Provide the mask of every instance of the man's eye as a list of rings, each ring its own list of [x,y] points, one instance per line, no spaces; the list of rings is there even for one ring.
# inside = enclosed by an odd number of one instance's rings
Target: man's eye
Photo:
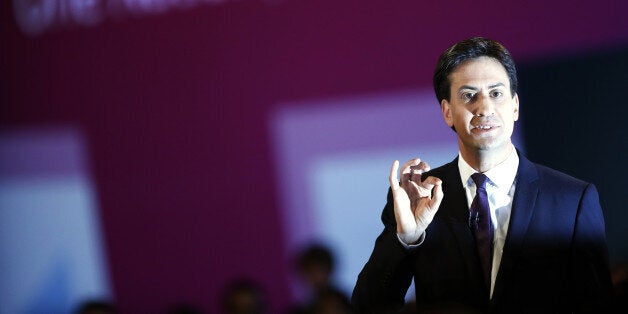
[[[492,91],[490,94],[491,97],[494,98],[498,98],[502,96],[504,94],[500,91]]]
[[[474,99],[475,97],[475,93],[467,92],[469,93],[464,93],[461,95],[464,100],[469,101]]]

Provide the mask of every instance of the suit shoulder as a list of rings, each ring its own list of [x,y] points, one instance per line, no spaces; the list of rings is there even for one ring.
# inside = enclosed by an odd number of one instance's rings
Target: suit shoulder
[[[574,177],[570,175],[565,173],[548,167],[540,164],[533,163],[538,172],[540,178],[544,183],[559,186],[565,188],[571,188],[581,190],[592,184],[585,181]]]

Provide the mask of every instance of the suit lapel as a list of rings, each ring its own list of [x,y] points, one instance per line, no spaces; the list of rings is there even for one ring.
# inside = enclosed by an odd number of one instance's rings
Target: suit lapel
[[[534,164],[520,154],[519,155],[519,165],[517,173],[516,184],[507,236],[498,274],[496,280],[493,295],[493,301],[497,300],[503,291],[505,283],[509,282],[509,278],[516,260],[519,255],[524,238],[534,212],[536,199],[538,192],[538,174]]]

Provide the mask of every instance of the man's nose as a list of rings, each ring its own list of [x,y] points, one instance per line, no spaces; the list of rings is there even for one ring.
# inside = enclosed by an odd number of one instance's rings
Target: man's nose
[[[495,111],[494,105],[492,101],[489,96],[482,93],[479,93],[477,101],[477,105],[475,115],[478,116],[490,116],[494,114],[494,109]]]

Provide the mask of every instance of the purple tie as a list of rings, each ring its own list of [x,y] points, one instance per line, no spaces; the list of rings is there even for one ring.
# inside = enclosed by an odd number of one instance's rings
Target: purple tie
[[[487,194],[486,189],[486,183],[488,179],[486,175],[480,173],[476,173],[471,176],[476,186],[476,195],[472,202],[470,209],[469,225],[473,231],[475,238],[478,252],[482,266],[484,278],[486,285],[490,290],[491,278],[493,243],[493,231]]]

